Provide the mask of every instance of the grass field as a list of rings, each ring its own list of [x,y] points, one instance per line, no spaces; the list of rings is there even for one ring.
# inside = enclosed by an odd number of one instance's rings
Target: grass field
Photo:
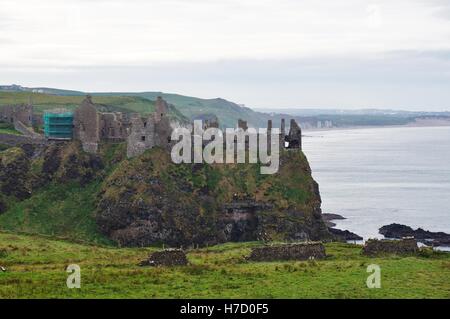
[[[82,245],[36,236],[0,233],[0,264],[8,269],[0,274],[0,298],[216,298],[220,297],[227,298],[450,298],[450,253],[431,253],[413,257],[397,257],[369,258],[360,256],[360,246],[338,243],[325,244],[328,258],[323,260],[256,263],[246,261],[243,257],[249,254],[251,247],[260,243],[231,243],[187,252],[190,266],[166,268],[141,267],[137,265],[150,253],[158,248],[137,248],[129,249]],[[68,274],[64,271],[69,264],[78,264],[81,268],[81,289],[68,289],[65,284]],[[368,264],[378,264],[381,268],[381,289],[370,289],[366,288],[367,268]]]

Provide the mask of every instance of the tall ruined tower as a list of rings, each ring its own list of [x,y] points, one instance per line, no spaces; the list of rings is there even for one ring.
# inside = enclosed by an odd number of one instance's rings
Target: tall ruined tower
[[[87,152],[93,153],[97,152],[98,144],[100,140],[99,127],[100,126],[98,113],[90,95],[87,95],[83,101],[80,107],[77,108],[74,113],[74,137],[82,142],[83,149]]]
[[[159,95],[155,103],[155,119],[156,121],[160,121],[161,119],[167,115],[169,107],[168,106],[167,102],[160,96]]]
[[[302,132],[300,127],[294,119],[291,119],[290,124],[290,130],[288,135],[286,139],[289,143],[288,148],[291,149],[302,149]]]
[[[284,148],[285,146],[285,139],[286,135],[285,126],[285,118],[281,119],[280,136],[280,147]]]

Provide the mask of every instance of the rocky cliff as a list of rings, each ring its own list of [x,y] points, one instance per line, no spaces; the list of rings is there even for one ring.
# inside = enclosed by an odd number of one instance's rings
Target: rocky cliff
[[[190,164],[173,164],[168,153],[161,149],[155,148],[131,160],[125,159],[125,148],[120,145],[104,145],[97,156],[84,153],[78,143],[50,144],[40,151],[12,148],[0,153],[0,208],[3,213],[0,217],[0,228],[53,234],[74,235],[69,227],[82,227],[78,219],[84,220],[83,232],[91,231],[91,220],[99,236],[104,236],[123,246],[144,246],[163,243],[172,246],[203,245],[231,241],[272,240],[327,239],[331,237],[322,219],[320,206],[321,202],[318,186],[312,178],[308,163],[302,152],[297,150],[285,150],[281,155],[279,173],[272,175],[261,175],[259,165],[253,164],[216,165]]]
[[[144,246],[156,243],[165,243],[170,245],[211,244],[228,241],[322,239],[330,236],[322,219],[320,206],[321,202],[317,183],[312,179],[310,169],[306,159],[301,151],[286,151],[282,153],[280,171],[273,175],[260,175],[258,165],[246,164],[225,165],[181,164],[173,164],[168,153],[160,149],[153,149],[136,159],[123,161],[104,182],[99,197],[97,209],[97,222],[102,232],[123,246]]]

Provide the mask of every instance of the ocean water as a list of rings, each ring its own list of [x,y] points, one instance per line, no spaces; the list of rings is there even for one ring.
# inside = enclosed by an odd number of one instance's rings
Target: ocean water
[[[314,177],[319,184],[323,203],[322,208],[323,212],[340,214],[348,219],[335,221],[338,229],[347,229],[360,235],[365,238],[383,238],[378,232],[379,227],[395,222],[408,225],[414,228],[421,227],[427,230],[450,232],[450,127],[403,127],[401,128],[379,128],[305,132],[304,143],[304,151],[310,163]]]

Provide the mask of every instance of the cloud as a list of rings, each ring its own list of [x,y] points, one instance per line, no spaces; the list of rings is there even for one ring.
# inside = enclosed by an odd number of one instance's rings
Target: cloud
[[[443,86],[449,84],[450,20],[442,18],[449,6],[445,0],[350,0],[336,1],[314,0],[227,0],[110,0],[2,0],[0,11],[0,68],[0,81],[4,83],[15,82],[32,86],[54,86],[88,90],[164,90],[208,97],[220,96],[255,106],[309,106],[346,105],[350,107],[363,106],[428,105],[438,107],[450,99]]]
[[[117,64],[129,66],[163,62],[186,62],[215,61],[223,59],[286,59],[324,55],[368,54],[396,50],[437,50],[450,49],[450,26],[446,21],[436,18],[428,5],[421,0],[373,1],[348,0],[344,1],[297,1],[291,0],[205,1],[157,0],[149,1],[137,0],[91,1],[57,0],[27,1],[3,0],[2,7],[3,15],[15,21],[9,28],[7,36],[16,40],[16,45],[0,51],[0,59],[9,58],[11,64],[25,66],[59,66],[104,65]]]
[[[369,107],[437,110],[450,109],[450,93],[447,89],[450,85],[450,67],[449,52],[437,52],[395,51],[364,58],[353,56],[329,58],[325,57],[279,60],[274,59],[264,60],[226,60],[215,62],[188,62],[166,63],[155,65],[128,66],[112,65],[108,66],[60,68],[14,69],[2,67],[3,72],[0,76],[0,83],[10,83],[15,82],[30,86],[41,86],[60,87],[90,91],[161,91],[187,94],[207,98],[222,97],[254,107],[335,107],[354,108]]]

